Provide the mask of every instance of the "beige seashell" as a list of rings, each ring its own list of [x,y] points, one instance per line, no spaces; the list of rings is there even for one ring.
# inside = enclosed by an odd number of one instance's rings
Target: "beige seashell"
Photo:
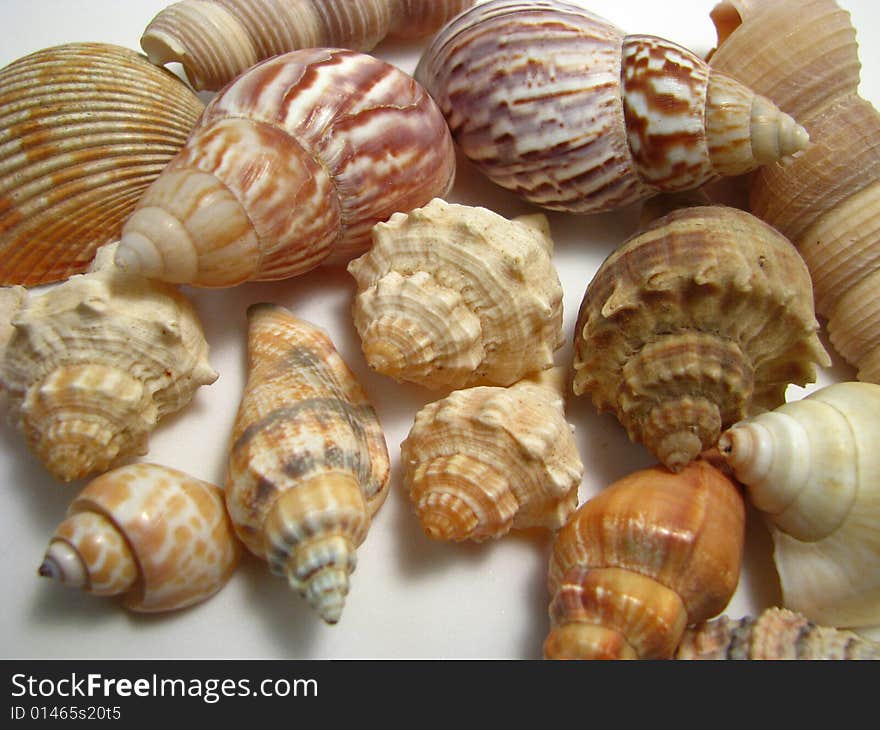
[[[687,625],[700,622],[722,612],[734,594],[739,578],[744,543],[745,507],[737,486],[718,469],[699,459],[675,474],[659,466],[634,472],[609,486],[581,506],[556,536],[549,565],[548,584],[552,598],[550,609],[551,630],[544,644],[545,659],[671,659]]]
[[[773,105],[729,77],[712,71],[703,60],[684,48],[652,36],[623,34],[619,29],[582,8],[553,0],[523,3],[518,0],[495,0],[475,6],[446,25],[420,60],[415,76],[437,101],[461,150],[489,179],[533,203],[555,210],[588,214],[620,207],[657,193],[695,188],[722,175],[739,174],[802,150],[809,140],[803,129]]]
[[[186,607],[207,599],[223,587],[237,566],[241,551],[225,510],[222,489],[174,469],[154,464],[138,463],[121,467],[97,477],[82,490],[69,507],[66,518],[58,527],[50,542],[38,574],[99,596],[121,596],[124,607],[139,612],[167,611]]]
[[[562,526],[576,507],[583,470],[570,425],[566,422],[560,384],[552,381],[562,376],[559,372],[547,372],[542,380],[525,379],[510,387],[477,387],[455,391],[442,400],[427,404],[416,415],[414,425],[401,445],[403,481],[426,535],[439,540],[481,540],[500,537],[513,528],[543,527],[554,531]]]
[[[272,572],[284,576],[328,624],[339,621],[356,561],[355,549],[365,540],[371,519],[385,499],[391,469],[382,427],[360,386],[323,331],[270,303],[249,307],[249,375],[232,435],[226,483],[226,502],[237,533],[251,552],[267,561]]]
[[[781,582],[784,606],[804,615],[813,622],[838,627],[862,628],[880,625],[880,462],[880,384],[845,382],[827,386],[769,412],[736,424],[722,435],[717,447],[747,488],[750,501],[765,515],[774,540],[774,558]]]
[[[373,228],[373,248],[347,266],[359,287],[353,307],[354,320],[370,368],[401,381],[409,381],[431,388],[459,389],[477,385],[510,385],[530,373],[552,367],[554,353],[562,344],[562,288],[551,258],[553,244],[545,216],[527,216],[510,221],[486,209],[447,203],[437,198],[424,207],[406,214],[398,213]]]
[[[818,338],[808,271],[792,245],[781,235],[749,213],[721,206],[695,206],[667,214],[627,241],[603,262],[584,295],[575,332],[574,393],[589,393],[599,412],[614,412],[634,442],[642,442],[667,468],[678,469],[716,442],[722,430],[747,416],[783,403],[788,384],[803,385],[816,379],[815,366],[831,364]]]
[[[147,187],[183,146],[205,105],[180,79],[151,65],[144,57],[128,49],[101,43],[72,43],[45,49],[17,60],[0,70],[0,255],[3,261],[0,283],[33,285],[57,281],[87,270],[97,248],[119,239],[122,225]]]
[[[148,25],[141,39],[141,45],[152,62],[160,65],[172,62],[180,62],[195,89],[216,91],[259,61],[290,51],[318,47],[341,47],[368,52],[388,36],[419,37],[432,33],[450,18],[472,4],[475,0],[184,0],[172,4],[160,12]]]
[[[454,178],[455,156],[447,127],[432,100],[409,76],[387,63],[357,52],[332,49],[309,49],[274,57],[242,75],[210,103],[186,146],[146,192],[123,230],[116,261],[122,269],[167,281],[213,287],[231,286],[251,279],[280,279],[303,273],[325,263],[344,263],[368,249],[372,226],[399,210],[409,210],[447,192]]]
[[[102,249],[89,273],[74,276],[44,292],[29,292],[11,319],[13,330],[0,365],[0,381],[9,393],[9,420],[21,430],[30,449],[58,479],[69,482],[106,469],[125,457],[146,453],[148,436],[161,418],[188,405],[198,387],[215,382],[217,375],[207,362],[208,347],[197,316],[189,302],[172,287],[120,272],[112,266],[113,245]]]

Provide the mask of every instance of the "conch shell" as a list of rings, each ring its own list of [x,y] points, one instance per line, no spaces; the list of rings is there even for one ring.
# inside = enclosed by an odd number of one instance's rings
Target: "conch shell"
[[[113,244],[100,250],[89,273],[76,275],[44,292],[31,291],[21,300],[11,319],[12,333],[5,348],[0,348],[0,383],[9,392],[9,419],[21,430],[28,445],[54,476],[65,482],[105,470],[123,458],[146,453],[148,436],[161,418],[188,405],[199,386],[213,383],[218,376],[208,363],[208,346],[196,313],[184,296],[171,286],[120,272],[112,266]]]
[[[97,477],[82,490],[69,507],[67,517],[56,529],[38,574],[100,596],[121,596],[124,607],[139,612],[157,612],[184,608],[209,598],[224,586],[237,565],[241,550],[225,510],[222,489],[174,469],[154,464],[138,463],[121,467]]]
[[[782,583],[783,605],[818,623],[838,627],[862,628],[880,625],[880,453],[880,384],[845,382],[827,386],[769,412],[738,423],[722,435],[717,446],[740,480],[747,486],[749,499],[769,523],[774,543],[774,559]]]
[[[360,51],[370,51],[387,36],[414,38],[432,33],[453,16],[473,4],[474,0],[183,0],[166,7],[148,25],[141,39],[141,46],[153,63],[160,65],[172,62],[180,62],[195,89],[216,91],[259,61],[290,51],[318,47],[342,47]]]
[[[599,412],[614,412],[634,442],[641,442],[668,468],[678,470],[704,450],[714,446],[722,430],[749,415],[783,404],[788,384],[804,385],[815,380],[815,365],[827,366],[831,362],[819,340],[808,271],[792,244],[766,224],[746,212],[722,206],[695,206],[667,213],[626,242],[603,262],[586,290],[576,326],[573,389],[576,394],[589,393]]]
[[[524,3],[518,0],[496,0],[479,4],[447,24],[421,58],[415,76],[436,99],[462,152],[492,181],[535,204],[558,211],[592,213],[621,207],[658,193],[695,188],[722,175],[737,175],[804,149],[809,139],[803,129],[764,97],[757,96],[732,78],[712,71],[700,57],[666,40],[647,35],[624,35],[619,29],[582,8],[553,0]]]
[[[549,565],[548,584],[552,598],[550,606],[551,631],[544,644],[545,659],[671,659],[687,625],[703,621],[722,612],[730,601],[738,583],[743,552],[745,507],[737,486],[710,463],[698,459],[676,475],[659,466],[641,470],[620,479],[583,504],[556,536]]]
[[[368,364],[378,372],[435,389],[458,389],[478,385],[510,385],[530,373],[552,367],[554,351],[562,346],[563,291],[551,258],[553,245],[546,216],[526,216],[510,221],[487,209],[447,203],[437,198],[421,209],[393,215],[389,221],[373,227],[373,248],[347,266],[359,287],[352,311]]]
[[[123,226],[139,198],[171,159],[181,150],[205,105],[179,78],[152,65],[142,56],[126,48],[100,43],[74,43],[48,48],[23,57],[0,70],[0,261],[0,284],[34,285],[63,280],[71,275],[86,272],[99,246],[118,240]]]
[[[231,286],[251,279],[280,279],[304,273],[323,263],[345,263],[369,247],[372,226],[399,210],[411,210],[450,190],[456,166],[453,147],[444,119],[427,93],[402,71],[368,55],[339,49],[311,49],[292,52],[266,61],[237,78],[209,104],[187,144],[145,194],[124,227],[115,262],[125,270],[166,281],[210,287]]]
[[[226,483],[226,501],[236,532],[251,552],[267,561],[272,572],[286,577],[328,624],[339,621],[352,572],[356,564],[355,548],[365,540],[371,519],[385,499],[390,473],[390,464],[383,431],[376,415],[355,378],[323,332],[278,306],[262,303],[249,308],[249,375],[232,435]]]
[[[401,446],[404,485],[411,498],[424,531],[431,538],[443,540],[481,540],[500,537],[512,528],[543,527],[557,531],[576,509],[583,468],[570,425],[566,422],[562,397],[562,373],[550,371],[538,379],[526,379],[510,387],[477,387],[455,391],[442,400],[427,404],[416,415],[414,425]]]

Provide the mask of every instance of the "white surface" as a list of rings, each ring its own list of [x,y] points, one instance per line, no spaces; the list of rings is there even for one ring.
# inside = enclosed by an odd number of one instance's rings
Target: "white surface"
[[[539,658],[548,627],[545,568],[551,542],[549,533],[514,535],[484,545],[435,543],[424,537],[398,480],[399,448],[419,407],[436,397],[419,387],[401,385],[367,370],[349,314],[355,284],[344,270],[314,272],[292,280],[213,291],[186,289],[201,314],[219,381],[200,390],[190,408],[161,422],[145,459],[177,468],[222,485],[228,437],[244,383],[245,308],[254,301],[273,301],[326,328],[370,395],[384,424],[393,470],[390,494],[358,552],[358,565],[341,623],[326,627],[311,610],[258,560],[248,555],[228,585],[211,600],[183,612],[147,617],[129,614],[112,601],[81,594],[37,577],[36,570],[50,536],[82,482],[66,486],[54,481],[5,424],[0,432],[0,560],[5,595],[0,616],[0,657],[252,658]],[[0,66],[46,46],[75,41],[105,41],[139,49],[139,36],[151,18],[167,4],[162,0],[1,0],[0,5]],[[565,348],[557,354],[557,363],[570,364],[574,320],[586,286],[604,257],[635,229],[637,210],[588,217],[548,214],[556,246],[554,258],[565,290]],[[581,4],[631,32],[661,35],[705,54],[716,39],[708,14],[715,0],[581,0]],[[581,502],[618,478],[654,461],[642,447],[631,444],[613,416],[597,416],[587,399],[572,399],[567,410],[587,472],[580,493]],[[739,617],[780,600],[768,533],[750,511],[742,581],[726,613]],[[863,96],[880,103],[876,38],[880,12],[874,0],[843,0],[841,4],[852,12],[862,48]],[[450,201],[486,206],[508,217],[534,211],[461,164]],[[422,46],[381,46],[375,54],[412,73]],[[853,377],[853,370],[837,361],[834,367],[821,373],[816,386]],[[793,399],[811,390],[789,389]]]

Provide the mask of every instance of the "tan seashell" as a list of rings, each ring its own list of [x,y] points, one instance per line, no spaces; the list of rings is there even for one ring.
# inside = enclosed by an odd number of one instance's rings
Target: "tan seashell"
[[[186,406],[200,386],[215,382],[217,375],[207,362],[208,346],[196,314],[189,302],[171,286],[119,272],[112,265],[113,245],[103,248],[95,259],[92,272],[74,276],[44,292],[29,292],[11,319],[13,331],[0,362],[0,381],[9,393],[9,420],[21,430],[29,447],[56,478],[69,482],[106,469],[125,457],[146,453],[148,437],[161,418]]]
[[[554,210],[588,214],[620,207],[659,193],[694,188],[723,175],[739,174],[802,150],[809,140],[803,129],[773,105],[729,77],[714,72],[695,54],[666,40],[647,35],[629,35],[582,8],[553,0],[523,3],[518,0],[495,0],[475,6],[446,25],[420,60],[415,76],[437,101],[461,150],[489,179],[529,201]]]
[[[241,551],[225,510],[222,489],[173,469],[155,464],[138,463],[121,467],[97,477],[82,490],[69,507],[67,517],[58,527],[50,542],[39,574],[99,596],[121,596],[124,607],[139,612],[167,611],[186,607],[207,599],[223,587],[237,565]]]
[[[360,386],[324,332],[270,303],[249,307],[249,375],[232,435],[226,483],[226,503],[237,533],[251,552],[267,561],[272,572],[286,577],[328,624],[338,622],[349,586],[349,576],[356,566],[355,548],[365,540],[371,519],[385,499],[391,469],[382,427]]]
[[[34,285],[61,280],[86,271],[98,247],[119,239],[122,225],[147,187],[183,146],[205,105],[179,78],[150,64],[144,57],[128,49],[101,43],[72,43],[45,49],[17,60],[0,70],[0,259],[0,284]]]
[[[365,54],[335,49],[309,49],[272,58],[239,77],[209,104],[187,145],[146,192],[123,230],[116,261],[122,269],[171,282],[213,287],[231,286],[251,279],[281,279],[306,272],[324,263],[344,263],[368,249],[372,226],[399,210],[411,210],[448,191],[454,178],[455,156],[447,127],[431,98],[405,72]]]
[[[554,353],[562,344],[562,288],[551,258],[553,244],[545,216],[527,216],[510,221],[486,209],[447,203],[437,198],[424,207],[406,214],[398,213],[373,228],[373,248],[347,266],[359,286],[352,312],[368,364],[379,373],[435,389],[456,389],[479,385],[510,385],[530,373],[552,367]]]
[[[556,536],[549,565],[548,584],[552,598],[550,606],[551,631],[544,644],[545,659],[659,659],[672,657],[687,625],[700,622],[722,612],[734,594],[739,578],[744,539],[745,507],[737,486],[716,468],[698,459],[676,475],[659,466],[635,472],[612,484],[581,506]]]
[[[160,12],[148,25],[141,39],[141,45],[152,62],[160,65],[172,62],[180,62],[195,89],[216,91],[259,61],[290,51],[318,47],[341,47],[368,52],[388,36],[415,38],[432,33],[450,18],[472,4],[475,0],[184,0],[172,4]]]
[[[804,385],[816,379],[815,366],[831,364],[818,338],[808,270],[789,241],[757,218],[737,209],[720,206],[695,206],[667,214],[627,241],[603,262],[584,295],[575,332],[574,393],[589,393],[599,412],[614,412],[634,442],[642,442],[667,468],[678,469],[715,444],[722,430],[747,416],[783,403],[788,384]]]
[[[427,404],[416,415],[414,425],[401,447],[404,486],[410,496],[423,529],[429,537],[442,540],[481,540],[500,537],[512,529],[539,527],[558,530],[576,508],[583,469],[570,426],[565,419],[561,382],[553,383],[553,378],[562,379],[559,372],[548,372],[542,380],[525,379],[510,387],[477,387],[455,391],[442,400]]]
[[[784,606],[805,615],[811,621],[837,627],[871,627],[880,625],[880,457],[877,446],[880,441],[880,384],[847,382],[827,386],[769,412],[736,424],[722,435],[717,447],[747,488],[749,499],[768,521],[774,541],[774,559],[781,581]]]

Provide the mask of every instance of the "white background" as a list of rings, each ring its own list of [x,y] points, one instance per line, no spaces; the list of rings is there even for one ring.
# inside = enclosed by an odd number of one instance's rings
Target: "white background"
[[[417,409],[437,396],[416,386],[401,385],[367,370],[349,313],[355,284],[344,269],[317,271],[291,280],[212,291],[185,289],[199,310],[211,349],[210,362],[221,375],[215,384],[202,388],[187,409],[162,421],[151,439],[148,459],[222,485],[227,442],[245,378],[245,310],[251,302],[272,301],[325,328],[372,398],[384,426],[393,468],[390,494],[358,552],[358,565],[340,625],[326,626],[285,583],[249,554],[226,587],[209,601],[182,612],[149,616],[128,613],[111,599],[95,598],[38,578],[36,571],[48,540],[82,482],[66,486],[54,480],[4,422],[0,435],[0,568],[4,595],[0,615],[0,658],[539,658],[548,627],[545,568],[550,546],[549,533],[513,534],[485,545],[435,543],[424,537],[398,480],[399,445],[408,432]],[[167,4],[162,0],[0,0],[0,66],[43,47],[74,41],[104,41],[139,49],[139,38],[150,19]],[[548,214],[556,246],[554,257],[565,292],[565,348],[556,354],[558,364],[570,364],[574,320],[585,288],[604,257],[636,228],[637,209],[589,217]],[[581,4],[631,32],[664,36],[704,54],[716,43],[709,14],[715,0],[581,0]],[[567,412],[587,471],[580,492],[581,502],[620,477],[654,461],[642,447],[631,444],[612,415],[598,416],[587,399],[570,399]],[[750,510],[741,583],[726,612],[736,618],[780,602],[769,535],[757,515]],[[863,68],[862,94],[880,103],[879,10],[874,0],[843,0],[858,30]],[[462,160],[450,201],[485,206],[508,217],[535,211],[485,180]],[[422,45],[383,45],[375,54],[413,73]],[[853,369],[836,361],[810,389],[789,388],[792,400],[820,385],[853,378]]]

